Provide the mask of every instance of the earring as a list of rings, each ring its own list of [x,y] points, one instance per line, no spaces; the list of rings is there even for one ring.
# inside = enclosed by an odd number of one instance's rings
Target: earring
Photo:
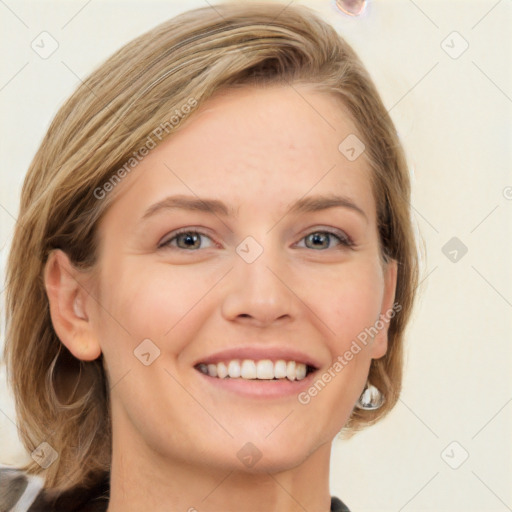
[[[360,409],[365,410],[375,410],[379,408],[383,405],[384,401],[384,397],[382,393],[374,386],[368,381],[362,393],[357,401],[355,406]]]

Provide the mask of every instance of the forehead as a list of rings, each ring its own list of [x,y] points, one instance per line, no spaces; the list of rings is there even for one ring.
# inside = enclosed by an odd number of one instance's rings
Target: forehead
[[[309,86],[295,86],[249,87],[220,91],[194,112],[177,131],[152,150],[120,185],[119,195],[110,210],[119,210],[124,205],[130,210],[130,214],[141,213],[150,204],[170,194],[183,194],[204,197],[216,197],[232,205],[237,212],[263,204],[280,208],[308,194],[338,193],[357,199],[370,216],[375,215],[369,177],[369,166],[363,154],[355,160],[350,161],[338,147],[348,136],[357,136],[357,128],[341,101],[332,94],[315,91]]]

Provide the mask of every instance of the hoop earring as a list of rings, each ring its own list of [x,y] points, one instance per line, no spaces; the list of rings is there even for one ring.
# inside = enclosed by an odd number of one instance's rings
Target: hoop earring
[[[360,409],[365,410],[375,410],[379,408],[383,405],[384,401],[384,397],[382,393],[374,386],[368,381],[362,393],[356,403],[355,406]]]

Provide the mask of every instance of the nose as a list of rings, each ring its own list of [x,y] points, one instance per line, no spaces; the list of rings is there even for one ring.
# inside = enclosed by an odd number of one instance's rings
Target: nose
[[[294,285],[291,274],[287,269],[284,255],[276,250],[272,252],[267,247],[256,260],[249,263],[237,254],[233,270],[229,274],[229,283],[222,304],[222,316],[227,320],[259,327],[269,326],[277,322],[283,323],[292,320],[298,313],[300,300],[293,291]]]

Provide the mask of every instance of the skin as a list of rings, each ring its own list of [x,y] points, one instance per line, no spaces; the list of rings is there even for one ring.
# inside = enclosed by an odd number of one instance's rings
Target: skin
[[[90,361],[103,353],[111,387],[113,450],[109,512],[152,511],[238,511],[242,502],[244,511],[328,511],[330,507],[329,466],[332,441],[348,419],[366,381],[371,359],[383,357],[387,349],[387,325],[307,406],[299,403],[296,395],[269,399],[246,398],[207,384],[193,365],[201,357],[239,345],[292,346],[320,361],[319,375],[347,350],[358,334],[392,308],[396,283],[396,262],[381,263],[375,205],[369,178],[369,165],[364,155],[351,162],[337,149],[342,139],[358,131],[338,99],[303,85],[240,89],[215,95],[188,119],[181,129],[153,150],[119,186],[119,195],[99,225],[99,265],[89,274],[73,269],[63,251],[53,251],[44,272],[54,326],[60,339],[76,357]],[[176,194],[220,199],[239,213],[225,217],[201,211],[166,210],[141,223],[145,209],[167,196]],[[304,196],[335,194],[349,197],[365,214],[343,207],[286,215],[288,205]],[[160,356],[147,367],[134,356],[134,349],[148,337],[160,349]],[[179,249],[172,233],[180,227],[205,233],[192,249]],[[249,235],[263,247],[263,253],[249,265],[235,249]],[[263,454],[253,468],[243,465],[236,454],[249,441]],[[307,235],[335,228],[350,236],[355,245],[349,248],[332,235],[315,243]],[[159,243],[172,240],[171,246],[158,248]]]

